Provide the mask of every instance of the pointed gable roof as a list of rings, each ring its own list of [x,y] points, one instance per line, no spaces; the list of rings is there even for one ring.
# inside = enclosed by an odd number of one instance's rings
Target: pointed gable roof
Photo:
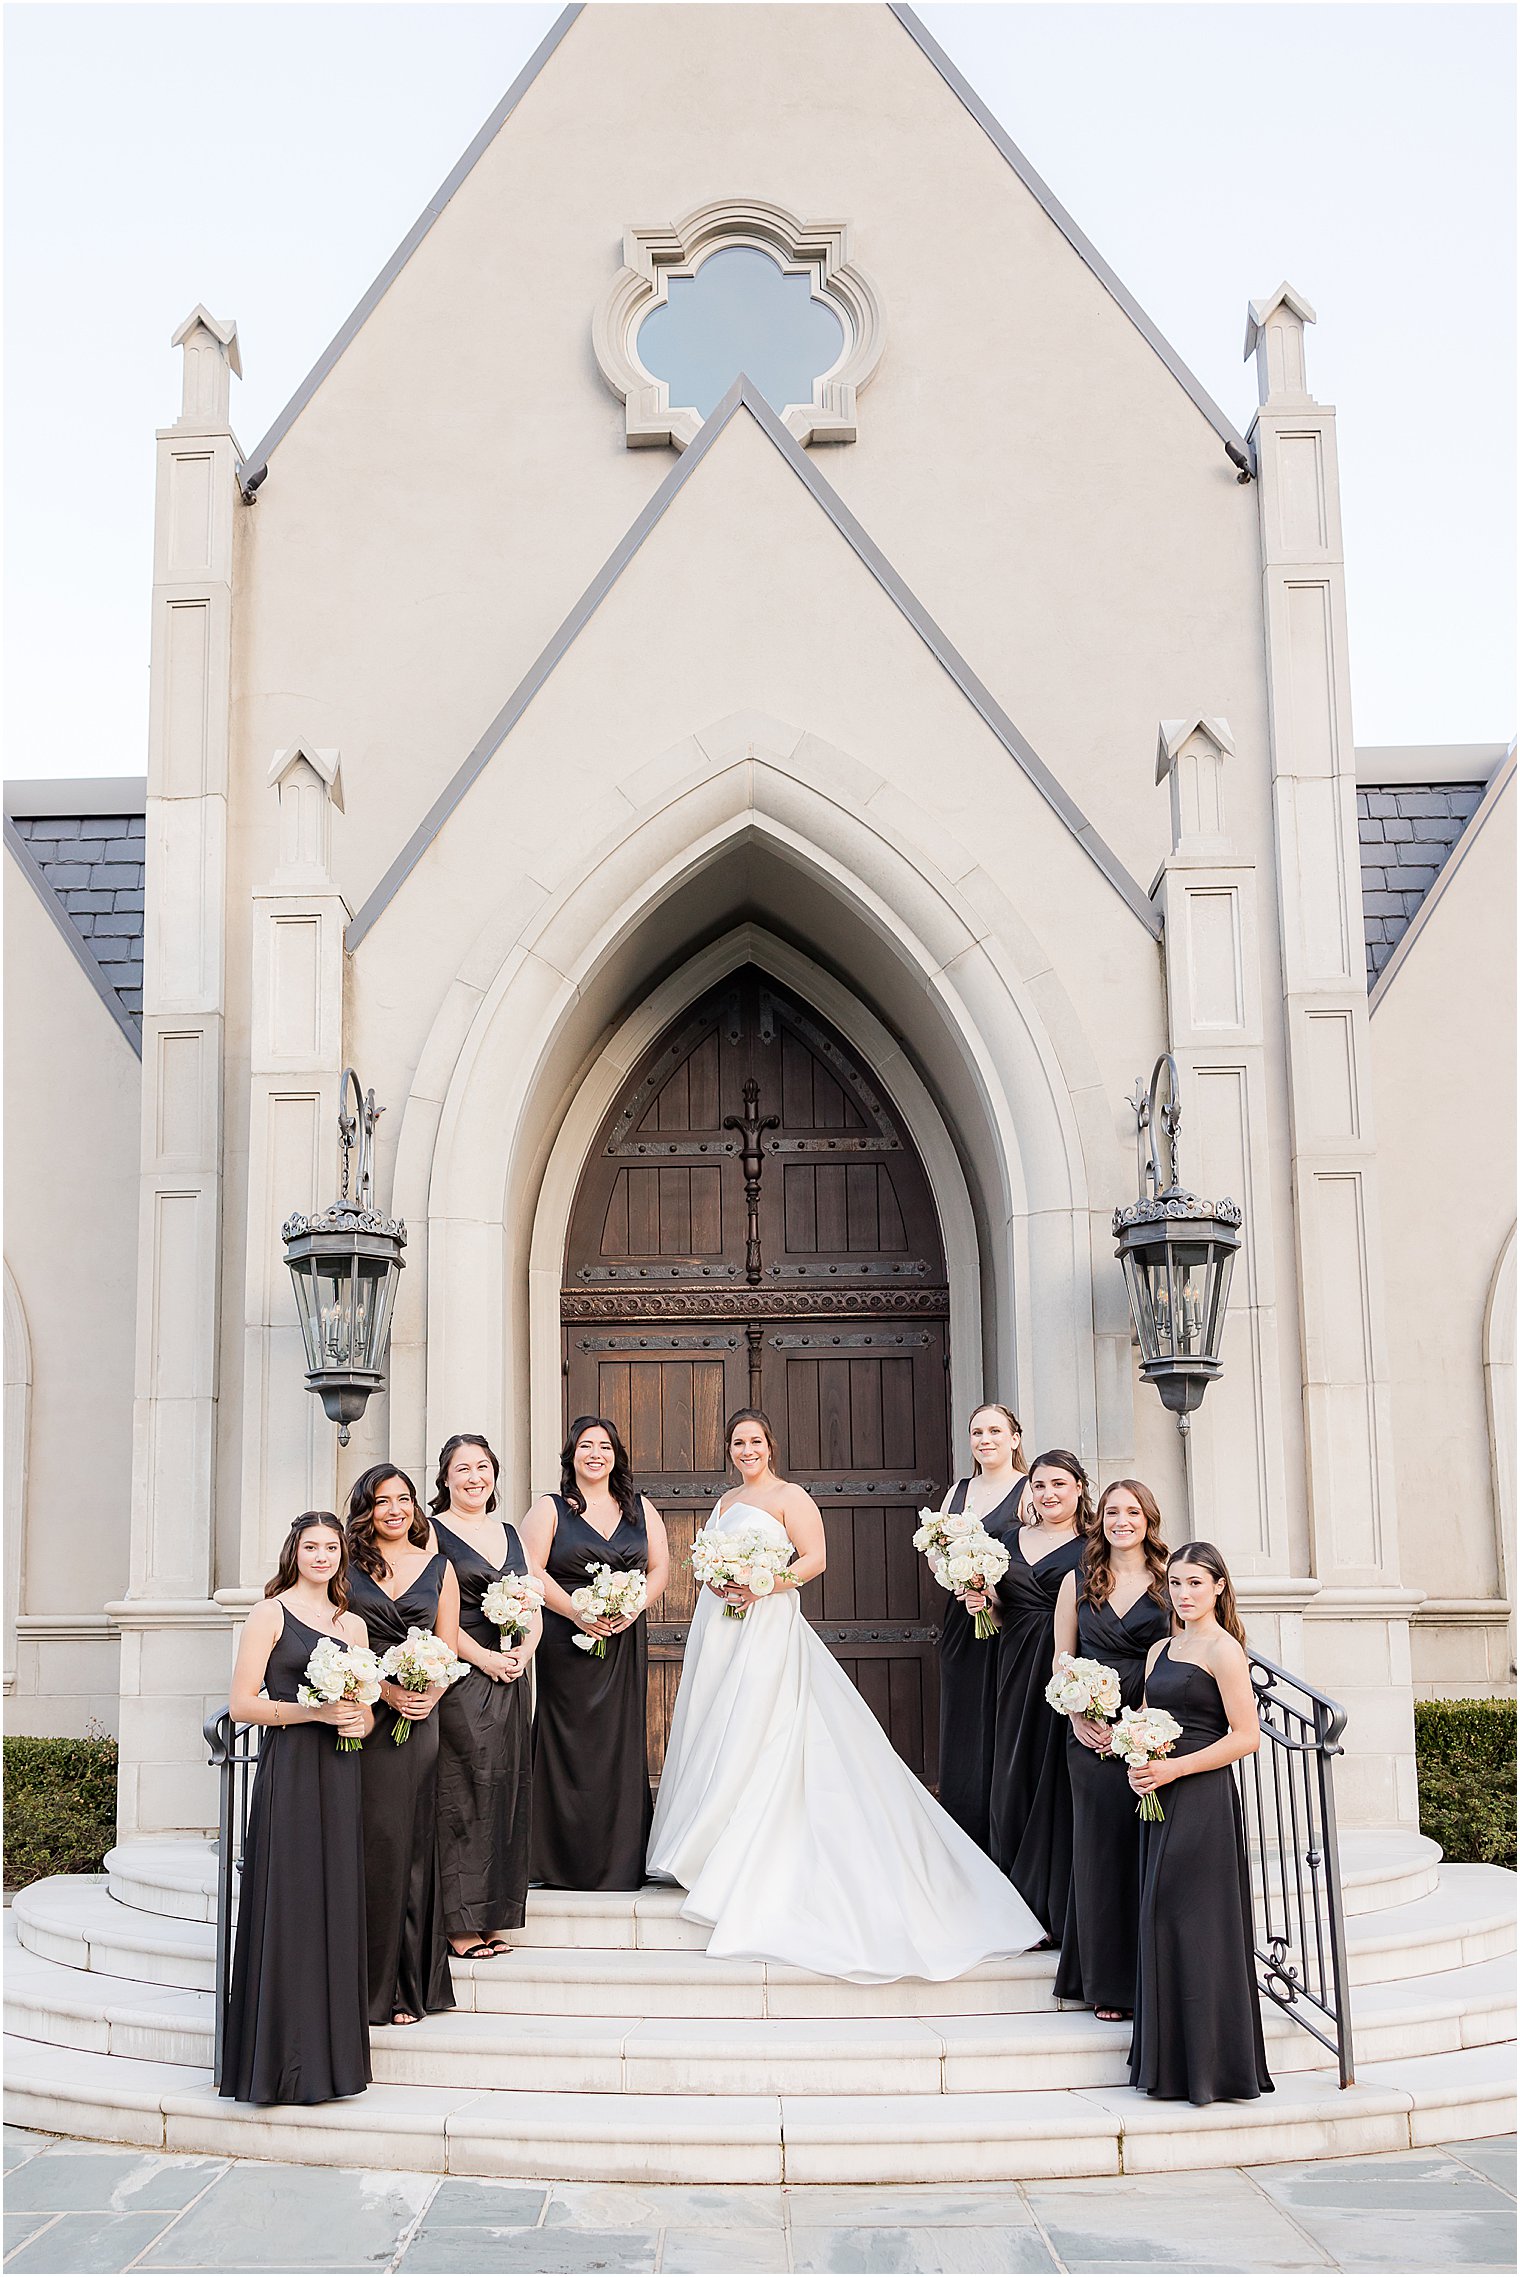
[[[70,782],[10,782],[5,785],[3,832],[7,849],[96,995],[137,1056],[142,1058],[141,1036],[145,915],[145,785],[142,778],[108,778]]]
[[[262,438],[240,463],[237,474],[245,496],[251,496],[264,478],[273,453],[511,116],[582,12],[586,0],[571,0],[390,258]],[[905,0],[888,0],[889,10],[1098,281],[1105,288],[1241,464],[1250,461],[1250,447],[1059,201]]]
[[[724,430],[743,412],[754,421],[1017,766],[1151,936],[1160,938],[1161,919],[1147,894],[1100,835],[747,377],[741,375],[662,483],[418,825],[347,928],[346,948],[356,950],[572,646],[683,488],[692,480]]]

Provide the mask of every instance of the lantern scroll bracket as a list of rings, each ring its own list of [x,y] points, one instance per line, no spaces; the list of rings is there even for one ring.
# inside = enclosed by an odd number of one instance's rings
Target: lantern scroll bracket
[[[348,1444],[351,1424],[361,1417],[370,1397],[385,1388],[385,1363],[406,1234],[405,1222],[386,1215],[375,1206],[373,1144],[379,1113],[373,1091],[365,1091],[352,1067],[343,1069],[337,1116],[342,1169],[339,1199],[323,1211],[293,1214],[281,1228],[286,1260],[291,1273],[307,1359],[306,1385],[338,1428],[339,1444]]]

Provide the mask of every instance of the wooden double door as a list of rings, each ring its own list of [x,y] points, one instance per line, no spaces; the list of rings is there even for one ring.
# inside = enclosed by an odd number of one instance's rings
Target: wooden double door
[[[726,1484],[723,1420],[737,1406],[762,1406],[776,1425],[783,1471],[816,1497],[827,1527],[828,1571],[804,1591],[804,1610],[913,1770],[933,1783],[937,1764],[936,1588],[911,1543],[920,1506],[943,1491],[949,1462],[946,1271],[931,1189],[899,1115],[855,1052],[819,1015],[753,967],[728,979],[673,1023],[636,1068],[587,1161],[573,1212],[562,1297],[566,1415],[606,1414],[625,1436],[638,1482],[665,1516],[672,1543],[673,1581],[651,1624],[651,1768],[660,1766],[695,1594],[685,1552]]]

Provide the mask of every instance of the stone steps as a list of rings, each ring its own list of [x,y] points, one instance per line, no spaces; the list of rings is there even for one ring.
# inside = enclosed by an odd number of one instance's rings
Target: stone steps
[[[1261,2103],[1193,2107],[1150,2102],[1122,2088],[928,2095],[618,2095],[377,2085],[361,2098],[319,2107],[258,2109],[217,2098],[205,2073],[15,2039],[7,2042],[6,2111],[11,2123],[50,2132],[174,2151],[526,2179],[728,2183],[1025,2180],[1369,2154],[1505,2131],[1513,2127],[1514,2054],[1504,2045],[1367,2066],[1355,2087],[1341,2092],[1324,2073],[1289,2073]]]
[[[692,2016],[848,2016],[941,2015],[1047,2009],[1055,1960],[1048,1952],[987,1964],[948,1984],[852,1985],[774,1964],[715,1960],[698,1948],[664,1943],[694,1926],[679,1921],[679,1892],[654,1890],[590,1904],[555,1892],[552,1905],[534,1906],[510,1962],[456,1964],[455,1993],[463,2006],[550,2014]],[[149,1912],[118,1902],[99,1877],[58,1877],[18,1893],[11,1908],[20,1942],[27,1950],[75,1969],[181,1989],[210,1990],[214,1976],[214,1932],[210,1923]],[[1500,1958],[1515,1949],[1514,1878],[1495,1866],[1444,1868],[1436,1890],[1409,1903],[1355,1916],[1347,1922],[1348,1970],[1354,1988]],[[541,1944],[537,1938],[577,1928],[585,1943]]]
[[[707,1932],[699,1925],[680,1921],[681,1892],[650,1888],[636,1894],[532,1891],[528,1921],[518,1941],[554,1945],[647,1945],[669,1949],[703,1949]],[[110,1851],[105,1860],[107,1883],[113,1898],[135,1909],[202,1923],[215,1920],[216,1854],[208,1843],[187,1841],[129,1844]],[[1347,1918],[1411,1902],[1436,1890],[1440,1868],[1440,1848],[1428,1838],[1398,1830],[1354,1830],[1340,1836],[1344,1908]]]
[[[372,2038],[374,2076],[381,2084],[666,2095],[879,2093],[885,2079],[896,2094],[999,2093],[1126,2084],[1130,2027],[1046,2008],[1037,2012],[931,2017],[823,2019],[521,2016],[461,2009],[408,2028],[376,2030]],[[26,1951],[7,1929],[4,2029],[18,2038],[171,2066],[209,2068],[212,2058],[212,1996],[78,1971]],[[1354,1999],[1358,2063],[1450,2052],[1514,2038],[1515,1966],[1508,1958],[1362,1989]],[[1269,2008],[1265,2020],[1273,2075],[1324,2067],[1328,2053],[1291,2019]]]

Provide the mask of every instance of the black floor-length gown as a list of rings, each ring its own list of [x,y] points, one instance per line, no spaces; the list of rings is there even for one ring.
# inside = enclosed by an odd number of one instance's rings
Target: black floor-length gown
[[[1058,1998],[1126,2012],[1134,2010],[1140,1874],[1138,1799],[1130,1788],[1123,1763],[1082,1746],[1067,1722],[1067,1758],[1073,1812],[1071,1880],[1054,1990]],[[1096,1607],[1079,1602],[1077,1656],[1102,1662],[1119,1676],[1124,1708],[1139,1708],[1144,1690],[1146,1656],[1151,1646],[1169,1633],[1170,1614],[1148,1590],[1121,1618],[1109,1603]]]
[[[579,1631],[570,1620],[547,1608],[538,1660],[538,1691],[534,1746],[535,1803],[533,1879],[548,1886],[583,1890],[640,1888],[645,1879],[645,1857],[652,1815],[646,1744],[647,1623],[643,1614],[628,1628],[607,1638],[605,1659],[574,1645]],[[636,1519],[622,1518],[608,1541],[563,1497],[555,1496],[557,1522],[547,1574],[568,1594],[586,1583],[593,1564],[606,1564],[616,1571],[648,1568],[648,1538],[642,1508]]]
[[[939,1660],[940,1686],[939,1803],[982,1849],[989,1850],[989,1811],[998,1657],[998,1638],[977,1639],[974,1617],[955,1594],[947,1593],[940,1621]],[[1018,1503],[1027,1479],[1020,1474],[1010,1494],[980,1520],[985,1531],[1001,1540],[1016,1532]],[[948,1509],[957,1514],[965,1509],[969,1479],[957,1481]]]
[[[438,1846],[443,1926],[446,1935],[481,1938],[524,1923],[533,1809],[530,1677],[498,1682],[473,1665],[439,1704]],[[505,1562],[496,1567],[435,1516],[437,1540],[454,1569],[459,1588],[461,1632],[492,1652],[502,1650],[502,1634],[480,1611],[481,1596],[494,1581],[531,1570],[516,1528],[505,1523]]]
[[[1071,1795],[1067,1764],[1067,1721],[1051,1710],[1044,1697],[1054,1659],[1054,1610],[1062,1581],[1079,1567],[1085,1542],[1080,1534],[1050,1550],[1032,1567],[1022,1555],[1019,1535],[1010,1538],[1011,1563],[998,1589],[1000,1616],[990,1815],[991,1852],[1050,1936],[1058,1937],[1064,1926],[1069,1890],[1071,1850]]]
[[[363,1749],[363,1807],[370,2023],[387,2025],[398,2010],[417,2017],[455,2007],[443,1926],[438,1857],[437,1781],[442,1700],[427,1718],[410,1723],[408,1739],[398,1747],[393,1740],[396,1711],[377,1701],[374,1728]],[[447,1560],[440,1551],[395,1599],[359,1567],[350,1568],[349,1605],[364,1620],[372,1649],[379,1653],[404,1641],[410,1628],[433,1629]]]
[[[238,1918],[220,2094],[255,2104],[313,2104],[364,2092],[371,2077],[367,2021],[365,1900],[360,1755],[340,1749],[333,1725],[304,1722],[263,1730],[241,1866]],[[270,1700],[294,1702],[313,1650],[323,1635],[281,1605],[282,1627],[268,1661],[263,1689]]]
[[[1137,1985],[1130,2082],[1153,2097],[1204,2105],[1218,2100],[1251,2100],[1274,2089],[1267,2067],[1253,1960],[1252,1910],[1241,1806],[1232,1766],[1184,1777],[1157,1790],[1164,1820],[1142,1822]],[[1167,1710],[1183,1728],[1173,1756],[1198,1752],[1226,1734],[1229,1724],[1217,1683],[1208,1670],[1173,1658],[1164,1646],[1145,1685],[1146,1704]]]

